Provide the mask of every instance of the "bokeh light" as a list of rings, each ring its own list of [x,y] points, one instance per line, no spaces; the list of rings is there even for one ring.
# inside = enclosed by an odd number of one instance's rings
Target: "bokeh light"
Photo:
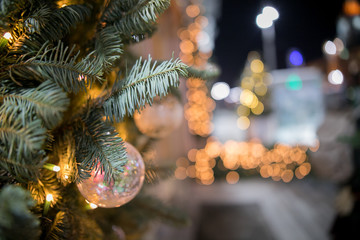
[[[328,41],[324,44],[323,49],[326,54],[332,55],[335,55],[336,53],[336,47],[335,43],[331,41]]]
[[[328,75],[328,80],[331,84],[335,85],[339,85],[343,83],[344,79],[342,72],[340,70],[336,69],[337,70],[332,70]]]
[[[255,73],[259,73],[263,72],[264,68],[264,66],[263,62],[259,59],[255,59],[250,63],[250,67],[251,71],[253,71]]]
[[[224,82],[217,82],[212,86],[211,93],[212,98],[216,100],[220,100],[224,99],[229,96],[230,90],[230,88],[228,84]]]
[[[289,62],[294,66],[299,66],[303,64],[303,58],[302,54],[298,51],[296,50],[294,50],[290,52],[289,57]]]
[[[287,89],[292,90],[300,90],[302,87],[302,81],[299,75],[295,74],[291,74],[287,77],[285,84]]]
[[[238,173],[235,171],[231,171],[227,173],[226,178],[227,183],[232,184],[234,184],[238,182],[240,177]]]
[[[279,13],[275,8],[270,6],[267,6],[263,8],[262,13],[267,16],[272,20],[273,20],[273,21],[278,19],[279,17]]]
[[[200,13],[200,9],[198,5],[190,5],[186,7],[186,12],[189,17],[193,18],[199,15]]]

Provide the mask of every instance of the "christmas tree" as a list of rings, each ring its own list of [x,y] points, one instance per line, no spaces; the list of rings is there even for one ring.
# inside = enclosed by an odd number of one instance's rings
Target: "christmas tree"
[[[179,77],[188,75],[187,66],[177,59],[172,59],[158,63],[148,59],[135,58],[128,50],[129,45],[151,36],[155,29],[157,18],[170,6],[170,0],[90,0],[86,1],[2,0],[0,4],[0,29],[3,36],[0,40],[0,97],[0,239],[125,239],[136,239],[146,230],[149,219],[162,218],[175,223],[185,222],[186,218],[171,208],[163,205],[159,200],[139,192],[145,175],[146,181],[152,181],[163,174],[157,174],[157,168],[146,163],[145,172],[141,157],[137,149],[137,132],[132,127],[132,117],[135,112],[141,112],[147,104],[151,104],[156,96],[163,97],[179,85]],[[129,127],[133,135],[124,141],[121,137]],[[97,206],[103,207],[93,210]]]

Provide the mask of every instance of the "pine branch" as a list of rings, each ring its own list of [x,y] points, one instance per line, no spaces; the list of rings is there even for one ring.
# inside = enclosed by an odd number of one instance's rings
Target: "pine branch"
[[[24,159],[21,161],[15,160],[17,159],[1,156],[0,157],[0,169],[4,169],[5,171],[9,173],[19,182],[35,181],[37,180],[39,176],[39,172],[42,167],[44,162],[47,160],[43,158],[43,154],[39,154],[37,155],[33,154],[33,156],[30,162],[29,161]],[[1,150],[1,152],[5,152],[6,151]]]
[[[96,59],[97,62],[96,65],[101,65],[105,72],[109,72],[115,61],[119,59],[121,54],[123,53],[123,45],[120,38],[118,33],[114,27],[108,25],[108,27],[101,29],[97,34],[95,49]]]
[[[44,239],[55,240],[64,239],[66,238],[62,238],[63,232],[62,227],[63,229],[65,215],[66,213],[62,211],[59,211],[55,216],[54,220],[52,221],[51,222],[49,229],[47,232],[46,237],[45,235]]]
[[[23,9],[29,8],[29,4],[32,4],[32,1],[24,0],[2,0],[0,3],[0,18],[1,18],[5,20],[8,20],[3,18],[13,19],[20,15],[19,13],[20,13],[25,10]]]
[[[198,78],[205,80],[212,80],[216,78],[220,75],[221,72],[219,68],[214,64],[207,64],[205,68],[206,69],[199,69],[192,67],[188,67],[189,77]]]
[[[27,183],[27,188],[36,202],[41,205],[45,204],[47,194],[52,194],[54,200],[52,201],[51,202],[51,206],[54,206],[58,200],[59,200],[63,197],[60,195],[61,186],[57,180],[56,175],[57,174],[53,171],[48,170],[44,169],[41,173],[40,179],[36,181],[31,181]]]
[[[35,153],[39,152],[42,148],[45,141],[46,135],[46,129],[42,127],[41,120],[37,119],[27,122],[26,125],[23,125],[21,119],[17,118],[13,114],[6,118],[1,114],[0,125],[0,136],[1,150],[4,157],[13,158],[20,163],[25,159],[31,161]],[[3,154],[7,152],[7,156]]]
[[[21,78],[27,78],[32,75],[36,75],[38,81],[50,80],[54,81],[59,85],[63,87],[65,91],[78,93],[81,90],[86,90],[86,85],[98,80],[101,80],[102,70],[102,66],[96,63],[96,59],[92,59],[93,54],[91,53],[77,63],[77,59],[79,52],[74,56],[72,56],[74,47],[69,50],[68,47],[64,47],[63,43],[59,42],[56,47],[52,48],[46,42],[34,57],[24,60],[25,56],[21,57],[16,64],[13,64],[8,67],[10,76],[15,82],[14,75],[15,75]]]
[[[63,117],[63,113],[67,110],[70,102],[65,92],[56,84],[48,80],[44,82],[36,88],[23,90],[18,93],[2,94],[0,88],[0,98],[3,104],[0,108],[0,114],[7,116],[15,112],[19,113],[23,126],[35,116],[35,115],[40,118],[48,129],[52,129],[60,123]]]
[[[103,121],[103,115],[98,112],[100,111],[93,110],[88,115],[83,117],[78,123],[75,130],[76,148],[76,159],[79,165],[79,178],[87,178],[83,175],[82,170],[88,172],[94,170],[104,172],[104,177],[105,181],[111,181],[114,174],[118,171],[123,171],[123,166],[127,159],[126,152],[122,139],[118,136],[114,127]]]
[[[141,35],[147,33],[152,32],[154,29],[153,25],[155,24],[158,17],[161,14],[170,6],[170,0],[140,0],[138,4],[125,13],[123,13],[121,17],[119,16],[120,20],[115,22],[114,25],[118,31],[122,34],[122,39],[130,39],[134,35]],[[112,19],[116,19],[116,17],[112,15]]]
[[[13,54],[39,50],[43,44],[49,41],[51,42],[60,40],[69,33],[71,28],[75,27],[79,22],[83,22],[86,17],[90,15],[90,10],[86,7],[82,5],[70,5],[57,9],[52,8],[48,5],[43,5],[23,20],[25,24],[20,24],[16,25],[12,32],[13,39],[9,51]]]
[[[127,115],[132,116],[135,110],[141,110],[148,102],[151,106],[153,99],[156,95],[165,96],[171,87],[177,87],[179,83],[179,76],[187,76],[187,66],[177,59],[162,62],[160,65],[156,66],[156,62],[151,65],[151,58],[149,55],[149,59],[141,63],[141,58],[137,61],[126,78],[121,81],[119,81],[115,84],[111,95],[105,102],[103,106],[104,108],[106,117],[113,121],[120,121]]]
[[[75,156],[75,141],[71,131],[66,131],[59,136],[54,147],[54,154],[58,159],[58,166],[60,167],[60,171],[57,174],[58,179],[62,182],[63,185],[67,185],[69,183],[74,182],[78,178],[77,173],[78,169],[77,168]]]
[[[40,233],[39,222],[38,218],[29,211],[35,204],[29,193],[20,187],[18,186],[11,185],[4,187],[0,193],[0,235],[0,239],[15,240],[22,239],[26,239],[33,240],[38,239]]]

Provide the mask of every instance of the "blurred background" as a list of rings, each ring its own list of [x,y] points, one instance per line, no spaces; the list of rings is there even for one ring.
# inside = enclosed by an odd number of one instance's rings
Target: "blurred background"
[[[192,67],[192,71],[202,70],[211,80],[204,81],[199,78],[181,79],[179,100],[170,99],[160,104],[158,110],[152,113],[155,119],[160,114],[170,124],[169,130],[176,125],[177,129],[169,134],[146,132],[152,138],[158,138],[155,151],[147,154],[157,163],[167,165],[176,164],[175,176],[153,187],[150,192],[156,192],[166,202],[174,204],[188,214],[191,220],[187,227],[177,228],[155,223],[144,239],[220,240],[267,239],[285,240],[360,239],[359,227],[360,221],[359,202],[360,192],[359,151],[360,137],[359,133],[360,5],[357,0],[292,0],[252,1],[208,0],[176,0],[160,19],[157,32],[153,37],[132,46],[134,52],[160,60],[169,58],[173,55]],[[155,123],[137,122],[139,129],[145,132]],[[166,110],[167,105],[176,106]]]

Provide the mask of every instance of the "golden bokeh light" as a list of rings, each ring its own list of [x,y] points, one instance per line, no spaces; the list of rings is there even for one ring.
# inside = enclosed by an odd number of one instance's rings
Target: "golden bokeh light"
[[[200,7],[197,5],[190,5],[186,7],[186,13],[189,17],[193,18],[198,16],[200,13]]]
[[[275,144],[273,148],[269,149],[264,146],[259,139],[252,139],[248,141],[243,141],[239,142],[234,140],[228,140],[223,144],[214,137],[209,137],[205,146],[203,149],[191,149],[187,155],[196,160],[189,160],[189,165],[182,160],[177,162],[177,166],[187,166],[186,173],[188,177],[197,179],[200,184],[212,182],[216,170],[232,172],[237,172],[238,169],[249,170],[256,170],[262,178],[270,178],[275,181],[279,181],[288,182],[292,181],[294,177],[301,179],[308,175],[311,169],[311,165],[307,160],[306,152],[308,149],[304,146],[293,146],[282,144]],[[191,161],[195,161],[195,165],[191,165]]]
[[[264,66],[263,62],[259,59],[255,59],[251,61],[250,66],[251,71],[255,73],[259,73],[263,72],[264,68]]]
[[[240,177],[238,173],[235,171],[231,171],[227,173],[226,178],[227,183],[232,184],[234,184],[238,182]]]
[[[257,100],[257,98],[253,92],[247,89],[246,89],[242,91],[240,97],[240,103],[244,105],[249,107],[253,105]]]
[[[267,92],[267,86],[263,84],[259,84],[258,86],[255,86],[254,91],[258,96],[265,96]]]
[[[180,180],[184,180],[187,176],[187,171],[186,171],[187,169],[183,167],[180,167],[176,168],[176,169],[174,174],[176,178]]]
[[[289,170],[284,170],[281,174],[281,179],[284,180],[282,181],[287,183],[290,182],[293,178],[294,174],[293,171]]]
[[[258,102],[257,106],[251,109],[251,112],[256,115],[258,115],[262,114],[264,110],[264,106],[263,103],[259,102]]]
[[[239,116],[248,116],[250,113],[250,108],[247,108],[249,107],[243,105],[239,105],[237,109],[237,112]]]
[[[237,121],[237,125],[239,129],[244,130],[248,129],[250,125],[250,121],[248,117],[244,116],[240,116]]]

